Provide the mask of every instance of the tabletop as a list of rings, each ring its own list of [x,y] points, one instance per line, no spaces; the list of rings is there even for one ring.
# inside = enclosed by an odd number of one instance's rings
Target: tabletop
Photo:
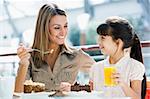
[[[61,97],[55,97],[57,96],[53,97],[49,97],[49,95],[55,93],[53,92],[46,92],[32,93],[24,93],[20,94],[16,93],[14,94],[13,99],[73,99],[71,98],[76,99],[93,99],[91,98],[98,99],[132,99],[129,97],[106,97],[105,95],[105,98],[102,92],[94,92],[96,91],[90,92],[81,91],[79,92],[64,92],[65,96]]]

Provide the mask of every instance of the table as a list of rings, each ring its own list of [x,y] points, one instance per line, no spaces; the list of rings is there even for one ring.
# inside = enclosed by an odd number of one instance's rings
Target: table
[[[26,94],[22,93],[23,94],[19,94],[19,96],[13,96],[13,99],[73,99],[71,98],[76,99],[132,99],[129,97],[104,97],[102,92],[96,92],[94,91],[89,93],[84,91],[79,91],[81,92],[65,92],[66,96],[62,97],[49,97],[47,96],[51,94],[55,92],[46,92],[32,93],[28,94],[30,93]]]

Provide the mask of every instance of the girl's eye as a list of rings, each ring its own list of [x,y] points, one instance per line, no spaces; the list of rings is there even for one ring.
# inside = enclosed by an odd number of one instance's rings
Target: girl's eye
[[[66,26],[68,25],[64,26],[66,28],[69,26]]]
[[[103,40],[106,38],[103,36],[100,38]]]

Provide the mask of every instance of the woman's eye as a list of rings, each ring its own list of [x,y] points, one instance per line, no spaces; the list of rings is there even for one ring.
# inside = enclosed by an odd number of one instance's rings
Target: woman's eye
[[[60,27],[54,27],[54,29],[60,29]]]

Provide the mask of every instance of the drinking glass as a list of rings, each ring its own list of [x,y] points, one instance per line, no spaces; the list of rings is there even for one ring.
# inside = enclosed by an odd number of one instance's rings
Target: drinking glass
[[[106,86],[110,86],[108,87],[112,86],[116,86],[116,84],[113,78],[112,77],[112,73],[116,72],[116,67],[114,66],[110,66],[108,67],[104,67],[104,85]]]
[[[111,66],[104,67],[104,89],[105,93],[104,96],[106,97],[110,97],[114,96],[114,89],[117,84],[116,83],[112,77],[112,74],[116,72],[116,67],[113,65],[109,65]]]
[[[7,64],[6,66],[6,64],[2,64],[2,66],[0,63],[0,99],[13,99],[14,88],[15,86],[15,80],[14,69],[12,65],[11,64]]]

